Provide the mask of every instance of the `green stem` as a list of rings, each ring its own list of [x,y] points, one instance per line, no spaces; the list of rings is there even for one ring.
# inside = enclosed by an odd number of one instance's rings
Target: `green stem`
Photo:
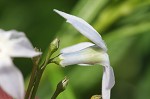
[[[38,68],[36,77],[33,89],[32,88],[32,92],[30,96],[31,96],[30,99],[34,99],[39,85],[42,75],[45,69],[50,57],[51,57],[52,54],[50,52],[47,56],[45,63],[44,62],[43,66],[41,66]]]
[[[52,99],[56,99],[57,97],[60,93],[59,91],[55,90],[55,91],[52,97],[50,98]]]
[[[54,60],[49,58],[51,57],[51,56],[56,50],[57,52],[57,50],[59,46],[59,41],[57,38],[55,39],[50,43],[46,57],[43,58],[45,59],[44,63],[37,65],[38,66],[37,71],[34,72],[36,72],[35,79],[33,77],[34,81],[34,85],[32,89],[32,92],[30,94],[30,99],[34,99],[38,88],[39,86],[40,81],[43,73],[50,59],[51,62],[52,61]]]
[[[34,64],[32,71],[30,80],[27,91],[25,97],[25,99],[29,99],[30,95],[31,95],[32,89],[33,88],[36,75],[37,71],[37,66],[38,65]]]
[[[37,90],[38,89],[41,78],[46,66],[45,67],[41,69],[41,68],[38,70],[37,77],[35,81],[35,82],[32,92],[30,99],[34,99],[36,94]]]

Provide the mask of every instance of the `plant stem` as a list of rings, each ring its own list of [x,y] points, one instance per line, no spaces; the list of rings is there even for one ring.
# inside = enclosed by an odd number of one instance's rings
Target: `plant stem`
[[[38,71],[37,74],[37,78],[36,78],[34,86],[32,92],[30,99],[34,99],[39,85],[41,78],[46,66],[45,67],[41,69],[41,67]]]
[[[25,99],[29,99],[30,95],[31,95],[32,89],[33,88],[36,75],[37,71],[37,66],[38,65],[34,64],[32,71],[30,80],[27,91],[25,97]]]
[[[57,97],[57,96],[61,93],[57,90],[56,89],[52,97],[50,98],[52,99],[56,99]]]
[[[45,69],[50,57],[51,57],[52,54],[50,53],[49,52],[44,63],[42,67],[41,65],[38,69],[37,67],[37,73],[35,81],[34,86],[32,90],[32,92],[30,96],[31,96],[30,99],[34,99],[39,85],[42,75]]]

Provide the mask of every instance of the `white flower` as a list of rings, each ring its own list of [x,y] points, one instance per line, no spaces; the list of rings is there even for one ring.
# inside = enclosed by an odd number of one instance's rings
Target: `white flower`
[[[62,53],[60,56],[61,62],[59,63],[63,66],[67,66],[70,65],[77,64],[85,66],[90,65],[99,64],[103,66],[103,70],[102,87],[102,98],[105,99],[110,99],[110,92],[112,87],[114,86],[115,82],[114,73],[112,67],[110,66],[109,57],[107,53],[107,48],[99,33],[90,25],[85,21],[82,19],[72,15],[56,10],[53,10],[63,17],[72,25],[82,34],[86,37],[90,39],[94,44],[89,42],[85,42],[77,44],[78,45],[73,45],[73,46],[62,49],[61,52]]]
[[[1,29],[0,30],[0,86],[5,92],[11,96],[16,99],[24,99],[24,83],[23,79],[22,74],[19,69],[16,68],[12,61],[12,58],[15,57],[25,57],[30,58],[38,55],[42,53],[35,52],[33,47],[32,46],[30,42],[27,38],[23,32],[18,32],[14,30],[9,31],[5,31]]]

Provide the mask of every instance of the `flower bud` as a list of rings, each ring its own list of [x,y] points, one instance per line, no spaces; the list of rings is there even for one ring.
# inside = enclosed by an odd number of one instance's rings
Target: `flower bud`
[[[103,97],[100,95],[94,95],[90,98],[93,99],[101,99]]]
[[[60,81],[57,85],[57,87],[51,99],[56,99],[56,98],[59,94],[65,90],[68,84],[69,79],[68,79],[65,77],[64,79]]]
[[[50,47],[51,53],[53,53],[58,50],[59,46],[59,44],[60,40],[57,38],[56,38],[51,42]]]

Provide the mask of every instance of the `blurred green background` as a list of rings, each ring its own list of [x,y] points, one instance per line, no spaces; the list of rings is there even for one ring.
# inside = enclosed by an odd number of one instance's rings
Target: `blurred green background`
[[[102,36],[106,43],[108,47],[108,52],[110,56],[110,60],[115,72],[116,83],[112,90],[111,99],[149,99],[150,95],[150,32],[150,0],[0,0],[0,28],[7,30],[14,29],[25,32],[27,36],[33,44],[35,46],[42,49],[43,52],[46,49],[48,45],[55,37],[59,37],[61,41],[61,48],[77,43],[84,41],[88,41],[88,39],[84,37],[79,33],[68,23],[63,23],[66,21],[54,12],[53,13],[53,8],[81,17],[91,24]],[[47,66],[42,79],[37,95],[41,99],[49,99],[52,95],[58,82],[63,79],[66,75],[70,78],[69,85],[65,91],[59,95],[58,99],[89,99],[93,95],[101,93],[101,87],[102,67],[97,65],[97,66],[86,67],[74,66],[70,66],[63,68],[59,66],[53,64]],[[22,71],[27,83],[32,67],[32,63],[30,59],[14,59],[15,63],[20,69]]]

